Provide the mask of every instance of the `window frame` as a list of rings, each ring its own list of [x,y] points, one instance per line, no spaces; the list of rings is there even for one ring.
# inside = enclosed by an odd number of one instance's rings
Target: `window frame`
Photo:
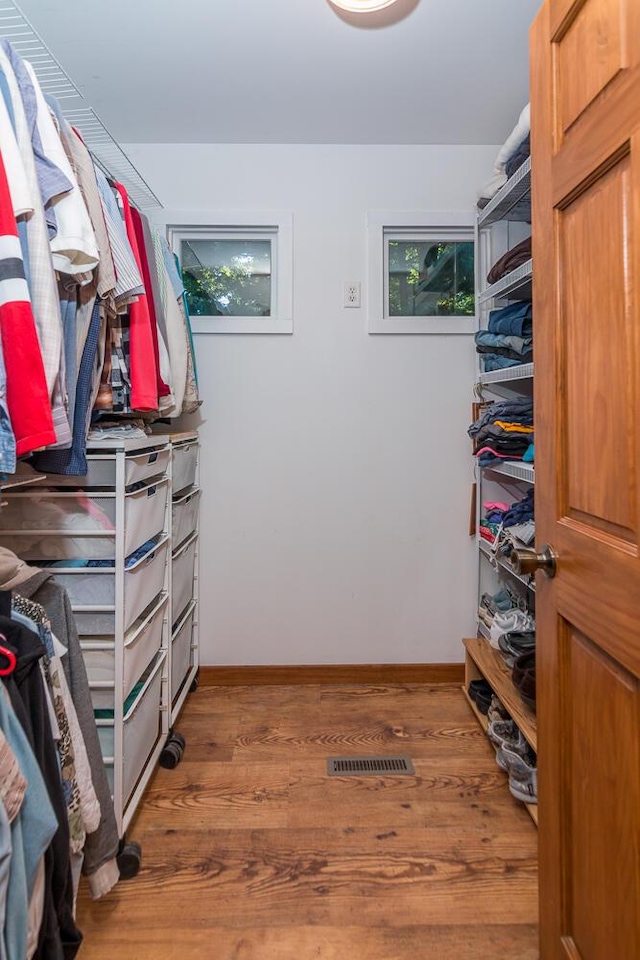
[[[477,241],[473,214],[464,212],[370,211],[367,218],[368,248],[368,287],[369,293],[368,330],[370,334],[431,334],[448,335],[473,334],[477,328],[478,309],[477,296]],[[436,316],[396,317],[388,315],[388,276],[389,260],[388,241],[393,240],[407,241],[413,239],[420,242],[432,240],[470,242],[474,243],[474,262],[476,275],[474,285],[476,296],[474,315],[466,316]]]
[[[174,253],[181,259],[181,244],[183,240],[221,240],[238,238],[271,240],[271,315],[267,317],[217,316],[194,316],[190,318],[193,334],[293,334],[293,218],[291,212],[224,211],[188,212],[172,213],[166,226],[168,242]]]

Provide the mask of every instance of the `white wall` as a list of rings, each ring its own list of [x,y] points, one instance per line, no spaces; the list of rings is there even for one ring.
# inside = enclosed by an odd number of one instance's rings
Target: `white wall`
[[[496,147],[257,145],[127,145],[126,149],[168,209],[288,209],[294,214],[294,336],[197,336],[196,345],[203,405],[202,458],[201,661],[206,664],[266,664],[461,661],[460,637],[474,632],[475,566],[468,524],[472,464],[467,436],[474,365],[473,338],[462,336],[369,336],[366,327],[366,297],[361,311],[341,307],[344,280],[365,280],[367,210],[467,210],[473,205],[476,183],[486,179]]]

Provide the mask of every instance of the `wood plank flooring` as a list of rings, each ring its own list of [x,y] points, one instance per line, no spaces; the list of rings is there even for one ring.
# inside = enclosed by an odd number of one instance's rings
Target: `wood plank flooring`
[[[509,795],[504,774],[496,768],[492,750],[457,685],[328,686],[200,688],[189,700],[177,727],[188,739],[184,760],[174,771],[157,770],[129,836],[143,845],[142,872],[98,903],[81,896],[77,917],[85,935],[82,960],[334,960],[537,960],[537,832],[523,807]],[[416,777],[325,777],[328,755],[406,753],[413,758]]]

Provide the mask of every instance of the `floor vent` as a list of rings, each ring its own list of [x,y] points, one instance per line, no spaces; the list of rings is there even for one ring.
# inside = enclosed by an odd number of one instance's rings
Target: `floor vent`
[[[414,768],[410,758],[402,756],[381,756],[369,757],[339,757],[329,758],[327,762],[327,771],[329,776],[379,776],[390,775],[395,776],[414,775]]]

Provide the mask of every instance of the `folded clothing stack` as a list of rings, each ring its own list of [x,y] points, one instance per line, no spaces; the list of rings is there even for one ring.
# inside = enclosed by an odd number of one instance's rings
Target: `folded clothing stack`
[[[475,454],[481,466],[488,466],[507,460],[533,461],[533,441],[534,437],[533,418],[533,401],[524,397],[490,404],[477,421],[469,427],[468,432],[476,446]]]
[[[502,502],[488,501],[483,504],[483,513],[480,523],[479,534],[481,538],[494,546],[495,552],[508,556],[514,546],[529,546],[535,538],[534,505],[534,492],[532,487],[523,498],[510,506]],[[501,548],[508,543],[508,547]]]
[[[531,362],[533,358],[532,301],[520,301],[503,308],[490,311],[487,329],[480,330],[475,334],[476,351],[482,355],[484,371],[487,372]]]
[[[492,267],[487,276],[487,282],[489,285],[496,283],[506,275],[522,265],[532,258],[532,244],[531,237],[527,237],[514,247],[508,250]]]
[[[530,134],[530,106],[528,103],[522,111],[517,123],[496,157],[492,177],[477,191],[478,199],[478,206],[482,207],[486,205],[521,165],[530,154],[529,140]]]

